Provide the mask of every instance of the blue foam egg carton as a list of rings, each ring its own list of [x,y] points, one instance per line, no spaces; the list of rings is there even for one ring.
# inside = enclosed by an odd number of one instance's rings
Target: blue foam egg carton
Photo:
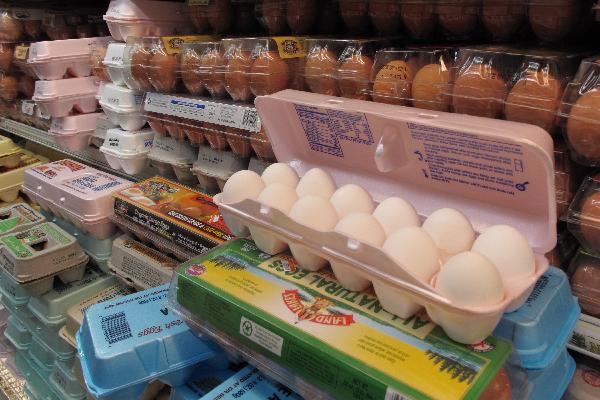
[[[236,372],[230,369],[215,370],[210,368],[204,368],[194,374],[194,375],[185,385],[172,388],[170,400],[197,400],[203,398],[208,393],[216,387],[234,375]]]
[[[521,366],[526,369],[542,369],[547,368],[560,352],[563,352],[570,337],[580,314],[580,310],[577,300],[572,294],[568,278],[563,271],[552,266],[537,282],[533,291],[524,305],[514,312],[505,314],[492,335],[504,338],[512,342],[515,352],[510,362]]]
[[[215,357],[225,357],[224,353],[217,347],[196,334],[175,314],[166,307],[169,289],[168,284],[91,306],[86,313],[81,327],[76,336],[83,375],[89,392],[98,399],[138,399],[150,381],[159,380],[173,387],[184,385],[193,374],[198,364],[210,360]]]
[[[202,397],[197,397],[181,398],[187,400],[211,399],[228,400],[254,400],[277,399],[303,400],[300,396],[284,386],[269,379],[260,372],[254,366],[247,366],[213,389]]]

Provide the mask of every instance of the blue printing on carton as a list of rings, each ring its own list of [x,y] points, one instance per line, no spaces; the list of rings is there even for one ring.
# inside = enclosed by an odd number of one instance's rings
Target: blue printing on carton
[[[302,398],[283,385],[269,380],[253,366],[247,366],[205,395],[201,400],[249,400],[282,399],[302,400]]]
[[[524,305],[515,312],[505,314],[493,334],[511,341],[518,356],[520,365],[526,369],[539,369],[546,368],[556,357],[559,352],[563,351],[570,337],[579,316],[580,310],[576,298],[572,295],[568,279],[564,272],[552,266],[538,281],[532,293]]]
[[[550,365],[545,370],[530,370],[526,371],[527,378],[532,389],[527,394],[527,400],[560,400],[566,390],[574,375],[576,366],[575,362],[566,349],[560,352]]]
[[[149,381],[158,379],[172,386],[182,386],[194,372],[195,365],[216,356],[225,357],[221,350],[211,343],[204,340],[190,330],[184,322],[166,308],[169,285],[162,286],[94,305],[86,312],[82,326],[76,335],[83,373],[90,392],[97,398],[116,396],[123,397],[125,392],[131,396],[139,396]]]
[[[207,368],[203,368],[200,372],[195,374],[185,385],[173,388],[172,391],[170,400],[196,400],[200,399],[216,387],[234,375],[235,371],[229,369],[215,370]]]

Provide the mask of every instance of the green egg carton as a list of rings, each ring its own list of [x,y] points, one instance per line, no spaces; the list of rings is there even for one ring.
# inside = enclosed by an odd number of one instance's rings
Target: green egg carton
[[[17,350],[21,350],[26,351],[30,346],[32,341],[32,337],[31,333],[23,323],[15,316],[9,316],[7,325],[4,331],[4,335],[11,343]]]
[[[48,383],[46,376],[49,376],[51,372],[46,369],[38,367],[34,361],[29,356],[27,352],[22,352],[18,351],[15,356],[15,362],[26,383],[24,389],[26,392],[30,399],[41,400],[62,400],[53,394]]]
[[[0,288],[3,296],[8,296],[14,304],[27,304],[31,296],[24,286],[10,278],[10,274],[2,268],[0,268]]]
[[[9,206],[0,208],[0,235],[8,234],[23,231],[33,227],[40,223],[45,222],[46,218],[26,203],[19,203]]]
[[[65,400],[82,400],[86,398],[86,391],[79,382],[77,378],[74,374],[72,368],[61,362],[56,362],[48,383],[53,393],[58,397]]]

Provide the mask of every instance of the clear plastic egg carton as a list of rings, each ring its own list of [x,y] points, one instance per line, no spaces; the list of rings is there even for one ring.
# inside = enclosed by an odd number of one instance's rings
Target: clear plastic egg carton
[[[598,274],[600,274],[600,257],[585,251],[583,248],[580,248],[568,267],[572,290],[574,295],[578,298],[582,313],[595,318],[600,318],[600,285],[598,285]]]
[[[53,137],[56,143],[62,148],[72,151],[81,151],[89,147],[92,142],[93,135],[96,129],[98,119],[104,113],[90,113],[88,114],[79,114],[53,118],[48,134]]]
[[[247,169],[249,164],[249,159],[236,156],[232,151],[221,151],[215,150],[207,146],[200,146],[198,154],[198,158],[194,163],[191,169],[198,180],[199,185],[204,191],[213,192],[222,189],[227,179],[236,172],[242,170]]]
[[[33,7],[3,7],[0,11],[0,40],[10,42],[15,42],[23,40],[38,40],[41,34],[42,9]]]
[[[80,78],[61,79],[52,81],[37,81],[35,85],[35,90],[33,99],[43,112],[53,117],[67,117],[73,110],[82,113],[91,113],[97,110],[98,102],[96,98],[99,88],[93,77],[84,77]]]
[[[183,85],[186,91],[192,95],[199,96],[207,94],[216,99],[221,99],[228,96],[225,86],[223,70],[225,65],[225,59],[220,41],[210,41],[206,42],[200,42],[184,43],[180,52],[179,69]]]
[[[481,46],[483,47],[461,48],[452,73],[454,80],[448,91],[443,94],[451,97],[452,110],[456,113],[492,118],[501,118],[512,121],[534,124],[553,134],[557,133],[560,100],[566,85],[574,74],[582,54],[535,49]]]
[[[42,21],[42,31],[47,35],[50,40],[62,40],[78,38],[84,38],[110,36],[106,25],[102,20],[102,15],[106,10],[105,8],[81,7],[76,8],[71,5],[64,5],[54,4],[53,6],[44,10]]]
[[[329,0],[317,1],[313,0],[305,1],[265,0],[267,1],[257,1],[255,7],[256,14],[263,29],[271,35],[280,35],[290,33],[296,35],[316,34],[314,33],[324,34],[333,33],[341,31],[338,9],[338,0]]]
[[[106,22],[113,38],[117,41],[126,41],[129,36],[160,36],[192,34],[195,31],[185,4],[181,3],[173,3],[150,0],[112,0],[103,18]]]
[[[16,71],[12,70],[8,72],[0,72],[0,99],[8,105],[13,105],[15,101],[19,95],[20,91],[20,85],[21,79],[20,74]]]
[[[596,174],[586,177],[576,193],[567,213],[567,220],[568,228],[581,244],[583,248],[594,254],[600,254],[600,238],[599,234],[600,226],[600,209],[598,199],[600,196],[600,177]]]
[[[260,97],[255,103],[280,162],[290,162],[302,174],[318,165],[331,173],[338,186],[349,183],[358,184],[367,189],[377,203],[397,193],[414,206],[422,218],[443,207],[456,208],[469,219],[476,233],[496,224],[509,225],[521,232],[527,239],[532,250],[532,273],[517,279],[506,279],[503,299],[496,304],[483,307],[459,306],[434,290],[436,275],[429,281],[419,279],[380,249],[355,241],[344,235],[309,228],[274,208],[266,209],[256,201],[248,199],[234,204],[224,204],[222,194],[213,197],[227,225],[236,236],[247,236],[249,226],[264,234],[260,238],[266,249],[281,241],[296,249],[295,256],[302,256],[301,265],[318,270],[330,261],[343,265],[350,276],[359,276],[379,287],[379,300],[383,306],[397,314],[406,312],[397,296],[405,296],[426,308],[430,316],[453,339],[467,344],[481,341],[494,330],[504,312],[516,310],[524,303],[537,281],[549,267],[544,254],[556,246],[556,214],[553,178],[553,147],[551,137],[538,127],[504,121],[488,121],[485,130],[473,128],[478,120],[468,116],[439,113],[431,119],[422,119],[419,111],[392,105],[378,104],[285,90],[275,95]],[[427,149],[422,141],[442,142],[447,135],[455,138],[466,133],[476,141],[500,140],[504,143],[517,145],[531,169],[515,179],[509,194],[469,186],[469,194],[464,192],[466,183],[451,180],[433,166],[423,162]],[[334,120],[325,119],[318,127],[321,133],[328,132],[332,135],[337,123],[360,115],[360,124],[371,128],[361,138],[353,137],[337,142],[334,148],[324,147],[325,143],[307,142],[304,127],[316,112],[334,116]],[[524,190],[519,182],[531,182],[535,179],[541,187],[535,192]],[[398,160],[395,156],[401,147],[418,156]],[[358,159],[370,160],[359,168],[345,165]],[[441,194],[439,185],[443,185],[446,195],[451,188],[456,191],[456,198]],[[510,135],[516,128],[521,132],[518,140]],[[423,136],[428,130],[435,131],[435,137]],[[493,204],[502,204],[503,212],[499,213]],[[323,156],[324,151],[335,154],[335,158]],[[284,139],[274,132],[288,132]],[[464,153],[465,163],[474,155]],[[355,170],[352,175],[338,171]],[[382,298],[382,289],[390,293]],[[424,189],[414,190],[419,184]]]
[[[108,263],[111,272],[128,282],[128,286],[132,286],[137,290],[144,290],[170,283],[173,272],[178,263],[173,259],[164,255],[164,254],[137,241],[126,235],[115,238],[111,257]]]
[[[99,103],[105,113],[113,124],[118,125],[124,130],[131,131],[135,131],[141,129],[146,125],[146,121],[142,115],[142,107],[143,93],[110,83],[108,83],[103,86],[100,97]]]
[[[159,133],[155,133],[154,140],[151,149],[147,156],[151,163],[158,171],[161,177],[171,177],[175,176],[180,183],[187,184],[195,183],[196,179],[190,169],[197,156],[196,149],[184,141],[177,140],[173,137],[163,136]]]
[[[27,63],[32,68],[38,79],[45,80],[55,80],[64,78],[65,76],[78,77],[86,77],[92,75],[92,66],[90,62],[90,58],[93,47],[99,45],[105,45],[111,40],[110,36],[100,38],[91,38],[60,40],[37,42],[31,44],[29,48]]]
[[[99,240],[111,237],[116,230],[109,218],[112,212],[114,202],[112,194],[129,186],[131,182],[97,170],[71,160],[61,160],[29,169],[25,173],[22,189],[32,200],[37,202],[45,210],[51,212],[55,215],[72,223],[75,227]]]
[[[195,32],[205,32],[209,31],[216,34],[230,34],[235,32],[239,34],[257,32],[259,28],[255,13],[254,6],[257,0],[209,0],[202,2],[189,3],[188,7],[188,12],[195,28]]]
[[[192,332],[178,316],[171,313],[165,308],[168,292],[168,284],[155,288],[91,306],[86,312],[81,329],[77,333],[78,350],[84,378],[90,393],[98,399],[139,398],[151,381],[158,380],[171,386],[181,386],[191,377],[198,366],[225,356],[218,348]],[[128,325],[131,331],[140,332],[140,335],[125,335],[115,332],[114,336],[105,336],[102,321],[112,317],[113,324],[122,321]]]
[[[108,130],[103,144],[99,149],[104,155],[109,166],[116,170],[122,170],[129,174],[134,175],[140,173],[146,167],[148,155],[152,147],[155,134],[153,130],[148,129],[133,131],[127,131],[116,128]]]

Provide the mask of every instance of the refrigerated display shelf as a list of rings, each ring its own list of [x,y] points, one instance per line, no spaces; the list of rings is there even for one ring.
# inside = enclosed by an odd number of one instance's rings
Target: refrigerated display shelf
[[[10,369],[6,367],[4,363],[0,361],[0,400],[29,400],[28,396],[24,393],[23,389],[24,381],[13,374]]]
[[[568,347],[572,350],[586,355],[593,358],[600,360],[600,319],[589,316],[590,315],[581,314],[577,323],[569,344]]]

